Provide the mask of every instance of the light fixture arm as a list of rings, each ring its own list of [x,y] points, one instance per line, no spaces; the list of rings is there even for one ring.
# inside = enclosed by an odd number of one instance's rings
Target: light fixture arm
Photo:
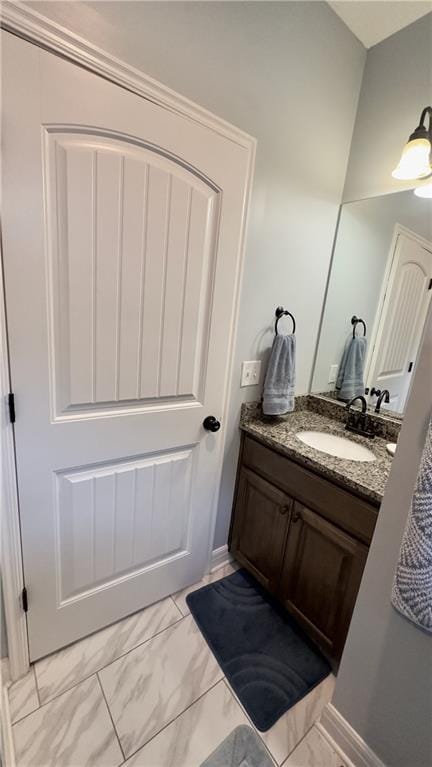
[[[421,138],[426,138],[431,139],[432,135],[432,106],[426,106],[422,111],[419,123],[417,127],[414,132],[410,135],[409,141]],[[429,126],[430,127],[426,128],[425,124],[427,116],[429,119]]]
[[[423,110],[421,114],[419,126],[424,126],[425,121],[426,119],[426,115],[430,116],[429,117],[429,131],[431,131],[432,129],[432,106],[428,106],[423,109]]]

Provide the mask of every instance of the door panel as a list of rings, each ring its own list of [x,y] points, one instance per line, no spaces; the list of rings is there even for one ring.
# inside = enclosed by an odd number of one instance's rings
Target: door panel
[[[295,501],[289,533],[280,587],[280,596],[287,608],[332,657],[338,657],[343,647],[367,556],[367,548],[305,506]]]
[[[57,501],[55,509],[59,534],[57,557],[60,607],[72,600],[76,601],[128,574],[144,573],[146,568],[156,566],[170,558],[187,555],[189,532],[192,451],[175,452],[156,458],[147,457],[131,461],[57,473],[56,477]]]
[[[54,348],[51,376],[56,385],[55,416],[129,404],[134,401],[146,404],[163,398],[197,400],[204,389],[209,307],[206,297],[213,289],[214,234],[218,215],[218,194],[190,171],[150,150],[117,139],[85,134],[47,132],[48,209],[50,213],[49,246],[52,293],[50,319]]]
[[[230,548],[236,558],[251,570],[257,579],[269,590],[275,592],[278,587],[292,502],[289,497],[254,473],[242,467],[240,475],[238,491],[234,515],[234,523]]]
[[[208,434],[201,426],[206,415],[223,416],[227,387],[229,342],[232,328],[250,158],[246,147],[172,110],[167,110],[9,34],[3,32],[4,263],[12,380],[17,408],[15,430],[24,569],[29,598],[28,626],[31,660],[48,653],[200,579],[207,565],[221,460],[222,434]]]

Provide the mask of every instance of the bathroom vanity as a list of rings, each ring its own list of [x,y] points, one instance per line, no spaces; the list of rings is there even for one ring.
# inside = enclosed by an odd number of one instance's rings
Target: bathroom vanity
[[[301,442],[296,435],[304,429],[346,436],[343,409],[337,404],[333,413],[321,414],[319,398],[303,397],[296,400],[296,411],[282,418],[265,419],[257,405],[243,405],[241,422],[242,439],[229,541],[230,553],[273,595],[284,605],[332,661],[337,662],[341,656],[378,514],[381,499],[391,464],[385,445],[389,437],[384,428],[383,436],[370,440],[349,435],[358,444],[366,445],[374,453],[374,460],[367,462],[341,459],[319,451]]]

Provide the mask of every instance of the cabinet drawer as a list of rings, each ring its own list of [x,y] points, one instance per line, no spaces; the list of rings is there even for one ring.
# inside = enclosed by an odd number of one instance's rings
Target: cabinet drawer
[[[303,503],[360,540],[370,544],[377,519],[378,509],[360,498],[327,480],[251,438],[246,436],[244,442],[242,461],[243,463],[290,495]]]

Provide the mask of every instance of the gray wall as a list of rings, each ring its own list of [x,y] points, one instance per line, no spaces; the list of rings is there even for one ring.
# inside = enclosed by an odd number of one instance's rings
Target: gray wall
[[[239,388],[241,360],[265,359],[272,340],[272,323],[275,306],[283,303],[296,315],[298,327],[298,393],[305,392],[308,388],[335,226],[342,193],[366,50],[324,2],[226,2],[97,2],[81,3],[35,2],[31,6],[251,133],[258,139],[256,171],[249,227],[229,422],[216,533],[215,548],[226,543],[238,449],[238,422],[241,400],[259,398],[262,387]]]
[[[406,521],[432,407],[432,317],[431,313],[397,449],[351,625],[337,680],[333,703],[342,715],[383,761],[390,767],[426,767],[432,763],[432,637],[401,616],[391,605],[390,596],[395,566]]]
[[[370,343],[381,289],[396,222],[432,242],[432,221],[430,200],[418,198],[410,190],[394,194],[390,194],[350,203],[343,205],[338,231],[325,309],[312,385],[312,390],[318,392],[333,390],[335,385],[328,383],[330,365],[339,364],[346,339],[352,332],[350,319],[353,314],[365,319]]]
[[[392,579],[417,473],[432,403],[432,316],[430,316],[424,343],[415,375],[397,451],[364,575],[338,677],[333,703],[349,723],[389,767],[425,767],[432,764],[432,652],[431,637],[400,616],[390,605]],[[431,19],[429,15],[375,47],[369,52],[353,143],[345,196],[351,199],[395,190],[395,183],[390,174],[406,136],[415,124],[420,108],[431,101],[430,85]]]
[[[344,200],[355,200],[411,187],[412,183],[398,182],[390,176],[399,159],[402,147],[418,123],[422,108],[432,103],[432,14],[428,14],[404,29],[368,50],[344,193]]]

